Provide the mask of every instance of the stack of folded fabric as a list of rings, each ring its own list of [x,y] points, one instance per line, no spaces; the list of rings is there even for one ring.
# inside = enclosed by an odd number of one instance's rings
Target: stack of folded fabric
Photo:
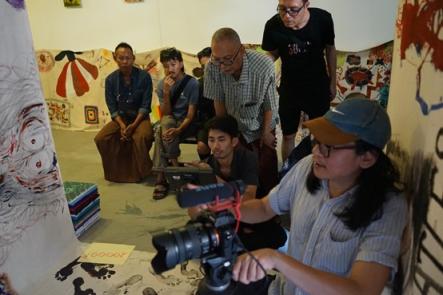
[[[76,236],[78,237],[99,220],[100,206],[100,200],[98,190],[96,185],[91,183],[74,182],[66,181],[64,185],[65,194],[67,198],[70,212]]]

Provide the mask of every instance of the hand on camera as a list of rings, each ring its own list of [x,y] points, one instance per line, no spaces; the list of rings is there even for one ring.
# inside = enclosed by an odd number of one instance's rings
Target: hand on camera
[[[266,271],[275,268],[275,263],[274,259],[278,254],[278,252],[272,249],[261,249],[248,253],[250,254],[246,253],[238,257],[233,269],[233,280],[238,281],[244,284],[248,284],[259,280],[265,277],[266,273],[263,271],[262,266]],[[251,258],[252,254],[256,259]],[[258,264],[260,263],[262,267]]]

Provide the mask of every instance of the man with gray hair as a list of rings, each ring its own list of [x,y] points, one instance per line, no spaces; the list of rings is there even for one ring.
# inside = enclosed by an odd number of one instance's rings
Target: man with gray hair
[[[259,161],[259,187],[257,193],[258,198],[265,195],[278,183],[278,174],[275,131],[275,127],[278,122],[277,97],[275,82],[275,71],[273,62],[263,54],[244,48],[236,31],[230,28],[221,28],[214,33],[211,43],[212,55],[210,61],[205,70],[204,96],[214,101],[215,112],[217,116],[228,114],[237,119],[241,136],[241,141],[244,146],[257,154]]]

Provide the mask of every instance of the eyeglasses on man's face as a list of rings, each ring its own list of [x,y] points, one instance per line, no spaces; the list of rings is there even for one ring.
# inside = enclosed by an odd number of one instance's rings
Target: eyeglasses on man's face
[[[356,149],[356,145],[355,144],[343,145],[329,145],[321,143],[314,138],[311,142],[312,144],[312,148],[315,148],[313,147],[318,146],[320,154],[324,157],[327,158],[330,156],[332,150],[337,150],[352,149]]]
[[[277,11],[281,17],[285,16],[287,14],[292,17],[294,17],[299,14],[304,7],[305,7],[305,3],[300,7],[287,7],[279,5],[277,7]]]
[[[241,44],[232,58],[214,58],[214,57],[212,54],[210,58],[210,63],[211,63],[217,66],[221,66],[222,65],[227,66],[231,66],[235,61],[242,47],[242,45]]]

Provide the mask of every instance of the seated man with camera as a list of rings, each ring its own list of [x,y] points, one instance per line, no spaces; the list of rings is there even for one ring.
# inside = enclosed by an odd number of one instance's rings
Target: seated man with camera
[[[232,116],[226,115],[222,117],[215,117],[208,122],[208,144],[211,150],[211,155],[206,162],[194,163],[194,165],[201,167],[211,167],[216,175],[219,183],[228,182],[239,180],[243,181],[245,185],[245,190],[243,195],[242,202],[255,199],[258,182],[258,162],[256,154],[239,145],[239,134],[237,122]],[[251,224],[241,223],[238,233],[240,239],[247,250],[253,250],[263,248],[272,248],[276,249],[284,245],[286,238],[286,234],[283,228],[273,220],[270,220],[259,224]],[[188,209],[190,217],[194,219],[196,218],[204,206],[200,206]]]

